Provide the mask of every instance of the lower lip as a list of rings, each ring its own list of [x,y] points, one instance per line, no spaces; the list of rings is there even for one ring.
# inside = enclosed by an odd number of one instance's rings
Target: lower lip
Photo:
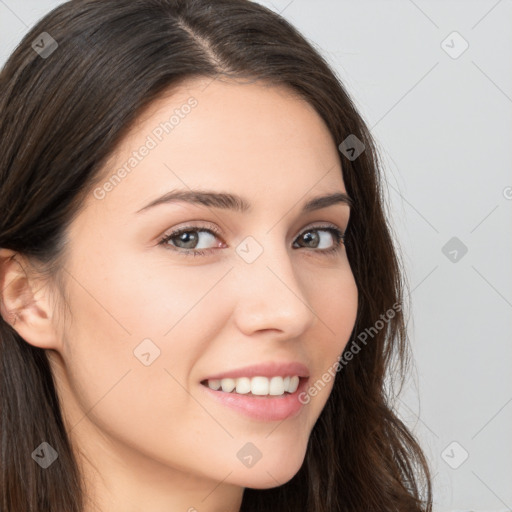
[[[293,393],[285,393],[284,395],[276,396],[269,395],[263,396],[257,396],[223,392],[214,390],[202,384],[200,386],[214,399],[222,404],[232,408],[253,419],[270,422],[273,421],[280,421],[297,416],[300,412],[304,404],[299,401],[299,394],[306,389],[308,378],[301,378],[297,390]]]

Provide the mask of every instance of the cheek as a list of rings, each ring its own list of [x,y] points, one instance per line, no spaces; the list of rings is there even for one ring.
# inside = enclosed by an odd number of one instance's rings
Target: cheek
[[[329,279],[316,289],[313,309],[315,310],[318,316],[318,334],[312,336],[312,341],[315,345],[312,351],[315,362],[313,373],[314,378],[310,381],[304,400],[310,400],[313,407],[318,415],[325,405],[332,390],[338,367],[336,363],[348,344],[356,321],[358,301],[358,290],[355,280],[351,271],[347,271],[335,278]]]
[[[230,267],[223,266],[193,265],[171,259],[162,248],[157,258],[147,258],[132,249],[117,250],[115,245],[106,245],[101,254],[93,254],[89,259],[78,255],[70,272],[74,278],[69,281],[74,293],[73,317],[84,320],[80,328],[86,332],[94,328],[94,336],[107,336],[111,345],[122,341],[134,347],[146,338],[158,340],[165,346],[170,338],[182,329],[184,322],[194,326],[193,332],[207,323],[209,318],[216,316],[215,301],[210,301],[208,310],[203,307],[205,297],[215,292],[214,287]]]
[[[134,336],[141,338],[155,336],[168,338],[174,333],[181,330],[183,322],[196,322],[194,331],[207,323],[209,318],[215,316],[215,301],[209,300],[209,309],[204,308],[204,299],[216,293],[215,285],[224,275],[229,270],[229,266],[221,265],[214,266],[177,264],[175,259],[166,258],[165,249],[161,249],[163,254],[151,260],[140,257],[126,255],[100,286],[108,296],[108,302],[117,313],[117,317]]]
[[[131,280],[121,280],[112,268],[107,286],[101,281],[88,281],[89,294],[79,285],[70,288],[72,320],[67,331],[64,354],[68,386],[62,388],[73,433],[83,440],[95,439],[96,428],[106,435],[142,452],[153,459],[168,462],[172,459],[175,466],[189,459],[191,447],[196,446],[208,451],[204,444],[204,428],[213,429],[218,427],[188,392],[190,370],[201,353],[208,338],[201,333],[209,328],[198,323],[199,306],[185,314],[200,297],[197,293],[179,294],[186,304],[173,313],[173,304],[178,309],[179,301],[159,300],[167,288],[165,281],[145,280],[142,274]],[[98,298],[100,288],[105,290],[101,304],[92,298],[93,292]],[[138,285],[138,293],[130,293],[132,285]],[[186,279],[182,276],[178,281],[180,286],[185,286]],[[144,353],[149,353],[150,364],[146,365]],[[111,290],[115,282],[120,283],[114,294]],[[195,454],[197,461],[202,460],[201,452]],[[175,293],[167,292],[166,297],[174,297]],[[120,317],[127,332],[117,321]],[[220,432],[217,446],[223,440]],[[155,297],[155,302],[149,301],[149,297]]]
[[[219,318],[215,306],[220,302],[207,297],[209,291],[222,274],[222,269],[207,272],[199,267],[186,269],[167,265],[144,265],[127,255],[123,258],[92,262],[88,266],[76,267],[69,288],[71,315],[72,320],[65,338],[73,341],[64,345],[65,357],[79,366],[83,379],[95,376],[98,389],[105,389],[105,384],[129,369],[160,367],[160,372],[165,368],[179,376],[183,380],[204,348],[203,344],[211,337]],[[94,272],[94,268],[101,268],[102,272]]]
[[[338,356],[349,341],[349,337],[354,327],[357,315],[358,301],[358,289],[353,275],[348,266],[341,273],[324,280],[314,291],[315,310],[319,320],[320,328],[325,332],[323,348],[326,354]]]
[[[188,268],[172,266],[165,262],[149,265],[141,265],[141,260],[131,259],[128,254],[122,257],[109,252],[110,259],[78,262],[70,271],[74,277],[68,284],[72,320],[65,336],[64,355],[74,390],[83,410],[88,410],[101,399],[94,411],[100,411],[107,423],[123,417],[138,424],[143,417],[151,418],[156,414],[172,417],[176,411],[190,409],[183,387],[189,387],[190,373],[223,322],[222,305],[212,288],[226,272],[223,268],[192,266]],[[130,410],[136,410],[137,414],[132,419]],[[102,272],[93,272],[100,267]]]

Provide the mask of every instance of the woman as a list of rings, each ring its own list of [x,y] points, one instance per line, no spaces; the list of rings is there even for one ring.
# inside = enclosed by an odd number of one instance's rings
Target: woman
[[[0,211],[2,439],[2,510],[17,511],[323,511],[431,511],[431,486],[428,465],[414,437],[394,413],[383,385],[394,355],[398,356],[402,376],[407,358],[401,271],[383,209],[377,154],[369,132],[337,77],[309,43],[279,15],[247,0],[73,0],[56,8],[33,28],[10,57],[0,76]]]

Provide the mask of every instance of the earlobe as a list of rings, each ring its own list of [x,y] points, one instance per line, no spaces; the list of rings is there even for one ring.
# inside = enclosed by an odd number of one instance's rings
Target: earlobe
[[[57,344],[57,338],[52,321],[52,308],[49,298],[48,289],[41,279],[38,280],[35,274],[29,271],[30,267],[24,257],[17,252],[7,249],[0,249],[0,313],[5,321],[11,325],[25,341],[34,346],[44,349],[55,349]]]

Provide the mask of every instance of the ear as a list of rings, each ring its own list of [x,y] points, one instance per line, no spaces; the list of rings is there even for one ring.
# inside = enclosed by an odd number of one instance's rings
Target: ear
[[[10,324],[26,342],[36,347],[44,349],[56,349],[58,344],[58,339],[52,322],[53,310],[50,299],[48,286],[44,284],[41,279],[37,280],[35,274],[30,274],[30,266],[25,258],[15,251],[2,248],[0,252],[0,313],[6,322]]]

